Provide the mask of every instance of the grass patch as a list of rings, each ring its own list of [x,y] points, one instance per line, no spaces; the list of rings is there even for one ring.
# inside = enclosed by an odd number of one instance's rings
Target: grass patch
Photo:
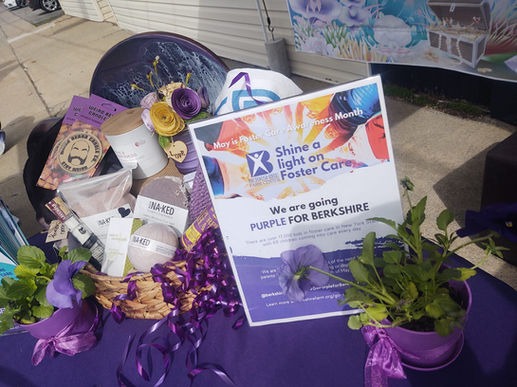
[[[481,118],[489,116],[489,110],[485,107],[460,99],[452,99],[419,91],[415,91],[408,88],[393,84],[387,84],[383,86],[385,94],[390,97],[402,100],[413,105],[429,107],[449,114],[467,118]]]

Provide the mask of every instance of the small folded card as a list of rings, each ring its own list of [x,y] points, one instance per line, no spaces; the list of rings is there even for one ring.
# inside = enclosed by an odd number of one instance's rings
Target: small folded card
[[[142,226],[143,222],[141,219],[135,218],[118,218],[111,218],[106,237],[104,260],[101,270],[104,273],[111,276],[124,276],[133,268],[127,256],[127,254],[132,233],[137,229]]]

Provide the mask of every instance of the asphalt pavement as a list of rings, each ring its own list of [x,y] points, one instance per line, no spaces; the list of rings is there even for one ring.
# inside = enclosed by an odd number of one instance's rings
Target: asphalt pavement
[[[59,10],[52,12],[47,12],[41,9],[32,10],[28,5],[24,7],[17,7],[9,8],[9,11],[29,23],[35,26],[39,26],[47,23],[60,17],[64,15],[63,10]]]
[[[40,15],[42,11],[33,11],[28,8],[10,10],[0,5],[0,120],[6,135],[6,146],[4,154],[0,156],[0,196],[20,220],[21,226],[26,235],[33,235],[41,230],[27,197],[21,174],[27,157],[26,142],[28,135],[37,122],[45,118],[63,116],[73,95],[88,96],[90,79],[98,61],[107,50],[133,33],[108,22],[96,22],[61,14]],[[409,176],[416,185],[416,197],[428,195],[428,217],[433,219],[445,206],[452,210],[458,225],[462,223],[466,209],[479,210],[485,157],[489,149],[515,132],[515,127],[492,119],[472,120],[450,115],[428,108],[417,107],[391,98],[386,98],[387,111],[398,177]],[[491,257],[482,263],[482,268],[517,289],[517,267],[497,258]],[[306,92],[322,88],[329,84],[294,76],[293,80]],[[482,251],[474,246],[465,251],[464,257],[472,262],[481,262]],[[429,223],[424,230],[426,237],[434,234],[435,226]],[[228,61],[229,67],[244,67],[244,64]],[[35,19],[43,16],[51,18],[42,23]]]

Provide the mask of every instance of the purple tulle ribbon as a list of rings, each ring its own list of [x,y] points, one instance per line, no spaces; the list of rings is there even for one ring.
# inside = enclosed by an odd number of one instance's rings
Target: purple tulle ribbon
[[[241,308],[241,301],[219,230],[215,229],[207,229],[190,251],[178,249],[173,261],[160,265],[155,265],[151,270],[154,281],[161,284],[162,292],[165,301],[175,306],[167,316],[155,323],[139,336],[136,348],[136,370],[144,380],[149,381],[151,377],[150,369],[154,368],[148,356],[144,356],[150,350],[158,351],[162,357],[162,372],[154,386],[160,386],[168,374],[175,352],[187,343],[191,347],[185,359],[188,375],[192,379],[204,372],[211,372],[228,385],[235,384],[220,365],[210,363],[198,364],[198,351],[205,337],[208,327],[208,321],[220,309],[227,316],[234,316]],[[129,338],[121,363],[117,370],[117,378],[121,386],[129,385],[127,379],[121,372],[134,338]],[[187,293],[194,296],[191,309],[185,313],[181,313],[180,306],[181,301]],[[163,335],[161,331],[165,325],[168,329],[165,335],[164,345],[156,343],[155,335]],[[136,293],[136,287],[129,288],[134,281],[128,281],[128,293],[121,298],[132,298]],[[172,270],[181,283],[177,286],[171,284],[168,275]],[[236,329],[243,325],[245,317],[239,316],[232,326]],[[123,318],[116,306],[112,306],[112,314],[115,319]],[[186,268],[178,268],[175,261],[186,261]]]
[[[54,336],[52,337],[38,340],[34,348],[32,358],[32,364],[35,366],[41,363],[45,356],[54,356],[55,352],[58,352],[70,356],[90,349],[97,343],[97,338],[94,333],[99,321],[98,310],[96,307],[95,312],[96,314],[89,329],[85,332],[73,334],[69,334],[77,325],[82,323],[82,322],[80,317],[69,324]]]
[[[370,326],[366,326],[361,329],[363,337],[370,348],[366,362],[364,372],[364,383],[365,387],[387,387],[389,378],[403,379],[407,378],[402,366],[400,355],[395,345],[390,337],[386,333],[384,329]]]

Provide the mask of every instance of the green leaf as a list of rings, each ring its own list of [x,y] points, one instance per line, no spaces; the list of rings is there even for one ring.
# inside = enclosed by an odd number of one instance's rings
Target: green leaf
[[[210,115],[208,112],[204,111],[200,111],[197,115],[190,119],[185,121],[187,124],[210,117]]]
[[[376,236],[375,232],[370,232],[363,238],[363,243],[362,252],[358,259],[364,264],[374,266],[374,251]]]
[[[347,304],[356,303],[353,305],[349,305],[354,308],[359,307],[356,302],[363,303],[368,303],[372,302],[372,301],[371,297],[362,291],[352,286],[346,289],[344,295],[344,299]]]
[[[442,336],[446,336],[450,334],[452,331],[454,327],[450,320],[446,318],[442,318],[444,319],[439,319],[435,320],[434,324],[434,328],[437,333]]]
[[[390,250],[388,251],[384,251],[383,254],[383,259],[385,263],[394,264],[398,264],[400,263],[403,256],[403,251]]]
[[[365,309],[365,313],[368,315],[371,320],[379,321],[379,322],[383,320],[388,317],[388,313],[387,309],[384,305],[380,304],[375,304]]]
[[[8,289],[6,289],[6,296],[13,300],[21,300],[25,298],[32,297],[37,289],[37,287],[33,279],[23,279],[18,281],[17,281],[10,285]]]
[[[19,264],[22,265],[33,268],[39,268],[45,263],[46,259],[44,252],[40,249],[34,246],[21,246],[17,252],[17,259]]]
[[[6,276],[1,279],[1,284],[3,288],[8,288],[9,286],[17,281],[16,279]]]
[[[412,226],[413,225],[420,225],[424,222],[425,218],[425,211],[427,199],[426,195],[414,206],[409,211]]]
[[[83,299],[92,295],[95,294],[96,288],[93,280],[89,277],[81,273],[77,273],[72,279],[73,284],[76,289],[81,291],[82,293],[82,297]]]
[[[20,264],[21,265],[17,265],[14,269],[14,272],[17,278],[21,279],[24,278],[32,278],[36,276],[40,271],[41,267],[33,267]]]
[[[41,320],[42,319],[50,317],[53,313],[54,312],[54,308],[52,305],[48,304],[49,305],[44,305],[34,306],[32,309],[32,313],[34,317]]]
[[[50,305],[47,300],[46,295],[46,287],[42,287],[35,293],[34,298],[40,305]]]
[[[459,278],[461,274],[457,269],[450,268],[446,268],[439,272],[436,277],[440,282],[445,283],[451,280],[454,280]]]
[[[73,262],[81,261],[85,261],[88,262],[91,257],[91,252],[90,250],[83,247],[79,247],[71,250],[67,253],[67,259]]]
[[[14,326],[14,318],[15,310],[9,309],[11,308],[6,308],[0,315],[0,334],[1,334]]]
[[[402,270],[400,266],[399,265],[389,264],[384,267],[383,272],[384,276],[388,278],[399,279],[400,279],[402,274]]]
[[[363,325],[359,316],[360,315],[353,315],[348,318],[348,324],[347,324],[350,329],[356,330],[360,329]]]
[[[349,262],[349,268],[355,280],[360,283],[369,283],[369,272],[366,266],[356,259],[355,259]]]
[[[436,223],[438,228],[443,231],[446,232],[448,226],[453,222],[454,218],[452,212],[447,209],[445,209],[438,215]]]
[[[440,246],[446,246],[448,242],[448,239],[446,235],[437,233],[434,236],[437,242]]]
[[[465,281],[477,274],[476,270],[471,268],[448,268],[443,270],[437,274],[437,279],[443,283],[450,281],[450,280]]]
[[[469,268],[460,268],[456,269],[459,270],[460,274],[459,280],[461,281],[465,281],[472,277],[477,273],[475,269]]]
[[[424,282],[428,280],[432,274],[432,273],[429,268],[422,266],[424,265],[413,264],[409,264],[404,267],[405,271],[409,276],[412,279],[417,282]]]
[[[392,229],[397,230],[397,223],[394,221],[393,220],[381,217],[374,217],[367,219],[369,220],[376,221],[387,225],[391,227]]]
[[[405,290],[402,292],[402,296],[405,300],[409,300],[411,301],[417,299],[419,293],[416,286],[414,282],[409,282],[406,286]]]
[[[433,302],[426,305],[425,308],[426,312],[431,318],[436,319],[440,318],[444,313],[444,310],[443,310],[438,302],[433,301]]]
[[[166,137],[166,136],[159,135],[158,140],[159,144],[162,148],[166,148],[170,145],[171,141],[170,137]]]

